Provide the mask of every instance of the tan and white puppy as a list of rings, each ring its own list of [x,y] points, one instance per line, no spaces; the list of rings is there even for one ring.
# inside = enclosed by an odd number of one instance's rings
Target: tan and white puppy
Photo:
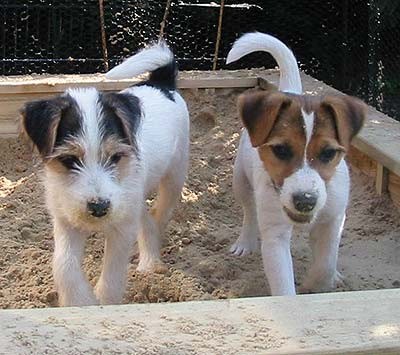
[[[238,102],[239,113],[246,129],[242,133],[235,163],[233,185],[235,196],[243,208],[244,216],[241,234],[230,250],[234,255],[244,255],[255,250],[260,238],[264,268],[270,287],[272,295],[292,295],[296,294],[290,245],[293,228],[301,227],[309,230],[313,261],[307,276],[302,285],[302,292],[321,291],[333,288],[341,277],[337,270],[338,249],[345,217],[345,212],[348,201],[350,184],[348,168],[343,158],[348,150],[352,139],[361,130],[366,114],[366,105],[356,98],[343,95],[316,97],[302,94],[302,86],[297,62],[292,52],[279,40],[269,35],[260,33],[248,33],[237,40],[228,55],[227,64],[255,51],[267,51],[274,57],[280,67],[280,78],[279,91],[262,91],[240,95]]]
[[[102,93],[93,88],[67,90],[64,94],[53,98],[27,103],[22,111],[23,129],[40,154],[44,162],[44,181],[48,208],[54,220],[54,234],[55,246],[53,264],[54,281],[59,295],[59,304],[63,306],[75,306],[120,303],[124,294],[127,268],[134,243],[138,235],[140,257],[138,269],[142,271],[152,270],[160,261],[160,244],[159,235],[165,228],[175,205],[179,199],[187,171],[189,143],[189,118],[186,104],[176,89],[176,66],[172,52],[162,43],[143,50],[107,73],[108,78],[129,78],[147,71],[151,72],[148,80],[117,93]],[[93,291],[82,268],[85,240],[92,232],[105,232],[105,248],[103,265],[100,277]],[[146,198],[156,190],[158,194],[154,209],[149,213],[146,207]]]

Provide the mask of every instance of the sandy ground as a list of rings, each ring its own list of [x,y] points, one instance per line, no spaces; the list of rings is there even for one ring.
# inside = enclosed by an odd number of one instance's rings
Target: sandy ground
[[[191,166],[182,199],[167,230],[162,251],[163,260],[168,266],[168,272],[161,274],[142,274],[135,272],[138,258],[132,257],[125,302],[154,302],[225,298],[268,295],[268,289],[263,273],[260,253],[241,258],[228,255],[229,246],[238,236],[242,219],[240,207],[234,201],[231,189],[232,167],[241,126],[236,114],[236,92],[232,90],[219,90],[217,96],[204,90],[184,92],[191,111],[192,127]],[[44,207],[43,189],[40,183],[40,163],[21,142],[15,139],[0,140],[0,250],[0,308],[24,308],[57,306],[57,297],[51,275],[51,258],[53,247],[51,221]],[[370,180],[354,171],[352,175],[353,186],[347,221],[340,249],[339,269],[346,278],[346,286],[339,290],[359,290],[400,287],[400,214],[388,199],[376,196]],[[89,239],[85,264],[91,282],[95,283],[99,274],[102,256],[103,241],[100,236],[94,236]],[[310,261],[310,252],[305,235],[293,237],[293,252],[297,282],[301,280]]]

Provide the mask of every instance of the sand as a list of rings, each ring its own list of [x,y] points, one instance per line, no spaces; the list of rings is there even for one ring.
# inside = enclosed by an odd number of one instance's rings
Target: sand
[[[263,272],[260,252],[241,258],[229,255],[228,250],[240,232],[242,216],[240,207],[234,200],[231,188],[232,168],[241,125],[237,117],[235,101],[238,91],[232,90],[218,90],[216,96],[212,90],[187,90],[183,93],[190,107],[192,124],[191,166],[188,179],[183,192],[182,199],[167,230],[161,257],[168,267],[166,273],[142,274],[136,272],[137,256],[133,255],[129,270],[125,302],[155,302],[229,298],[268,295],[268,289]],[[57,298],[51,274],[51,259],[53,247],[51,220],[45,208],[43,189],[40,180],[40,162],[19,139],[2,139],[0,143],[0,244],[0,308],[27,308],[57,306]],[[376,197],[371,180],[356,171],[352,171],[352,195],[339,255],[339,269],[345,277],[345,285],[337,291],[361,290],[400,287],[400,213],[387,197]],[[99,276],[104,241],[99,234],[89,238],[84,266],[93,285]],[[311,258],[306,236],[297,234],[293,239],[292,246],[297,284],[301,282]]]

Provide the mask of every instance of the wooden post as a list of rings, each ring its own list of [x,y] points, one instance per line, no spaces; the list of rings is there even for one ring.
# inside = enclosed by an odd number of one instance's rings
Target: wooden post
[[[100,24],[101,35],[102,45],[102,50],[103,54],[104,66],[105,71],[108,71],[109,69],[108,56],[107,43],[105,30],[104,11],[104,0],[99,0],[99,4]]]
[[[389,173],[388,169],[378,162],[377,164],[376,179],[375,184],[376,188],[376,192],[380,195],[387,193],[388,189],[388,183],[389,183],[388,179]]]
[[[159,40],[163,39],[164,35],[165,28],[167,19],[169,13],[171,2],[171,0],[167,0],[167,1],[163,17],[162,21],[160,25]]]
[[[216,42],[215,49],[213,64],[213,70],[216,70],[217,67],[218,55],[220,43],[222,29],[222,25],[223,13],[225,1],[223,0],[221,0],[220,7],[219,18],[218,25]]]

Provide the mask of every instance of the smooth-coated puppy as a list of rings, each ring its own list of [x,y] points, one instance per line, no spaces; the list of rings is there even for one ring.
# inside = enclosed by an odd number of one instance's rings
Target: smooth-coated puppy
[[[44,163],[44,181],[48,209],[54,220],[54,234],[55,246],[53,264],[54,281],[59,295],[59,304],[63,306],[77,306],[99,304],[116,304],[121,302],[125,289],[127,268],[134,244],[138,237],[140,258],[138,267],[139,271],[150,271],[160,263],[160,234],[165,228],[174,208],[180,197],[188,166],[189,142],[189,116],[185,102],[176,90],[177,69],[173,55],[164,43],[160,43],[141,51],[107,73],[108,79],[128,78],[150,71],[148,80],[117,93],[98,92],[95,88],[69,89],[63,94],[53,98],[27,103],[22,110],[22,125],[25,133],[40,153]],[[103,232],[105,236],[105,248],[102,270],[94,292],[82,268],[85,240],[92,232]],[[146,198],[156,190],[158,196],[153,208],[149,213],[146,207]]]
[[[350,146],[351,140],[361,130],[366,114],[366,105],[357,98],[344,95],[316,97],[302,94],[302,86],[297,62],[292,52],[279,40],[269,35],[260,33],[248,33],[237,40],[228,55],[227,63],[233,62],[245,55],[255,51],[267,51],[274,57],[280,68],[279,91],[261,91],[240,95],[238,102],[239,113],[246,129],[242,132],[234,168],[233,185],[235,196],[242,206],[244,214],[243,225],[240,236],[230,249],[234,255],[244,255],[255,250],[260,238],[264,268],[272,295],[292,295],[296,294],[290,245],[293,227],[300,227],[308,230],[314,259],[301,288],[302,292],[330,290],[341,277],[337,270],[338,251],[348,200],[350,183],[348,170],[344,157]]]

